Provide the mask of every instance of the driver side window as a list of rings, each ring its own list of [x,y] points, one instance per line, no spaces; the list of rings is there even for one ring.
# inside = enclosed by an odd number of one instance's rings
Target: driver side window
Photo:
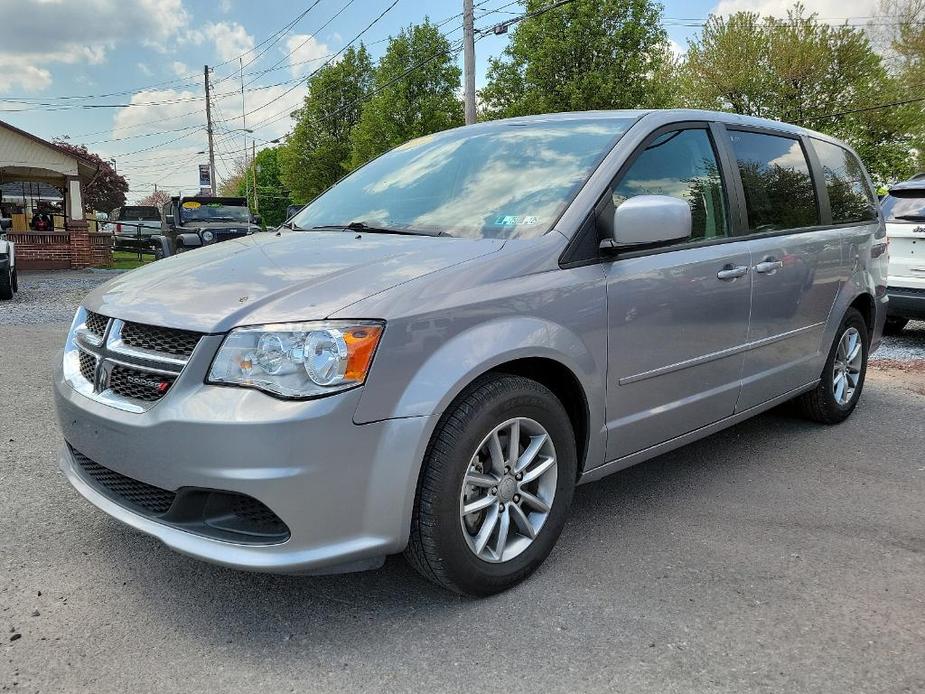
[[[726,196],[714,148],[707,129],[693,128],[665,132],[645,147],[612,191],[613,203],[615,207],[627,199],[639,195],[667,195],[685,200],[690,205],[692,214],[692,241],[725,237],[729,235]]]

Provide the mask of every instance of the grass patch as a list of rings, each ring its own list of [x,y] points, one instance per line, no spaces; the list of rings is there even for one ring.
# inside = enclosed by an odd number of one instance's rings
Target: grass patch
[[[122,251],[114,251],[112,254],[112,269],[128,270],[137,268],[154,261],[154,256],[147,254],[141,256],[141,261],[138,254],[134,252]]]

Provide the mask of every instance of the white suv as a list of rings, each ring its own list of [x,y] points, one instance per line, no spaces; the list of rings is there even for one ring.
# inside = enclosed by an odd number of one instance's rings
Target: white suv
[[[886,334],[898,334],[910,320],[925,320],[925,175],[918,175],[911,180],[892,186],[882,205],[889,242],[888,294],[889,298],[887,322],[885,328]]]

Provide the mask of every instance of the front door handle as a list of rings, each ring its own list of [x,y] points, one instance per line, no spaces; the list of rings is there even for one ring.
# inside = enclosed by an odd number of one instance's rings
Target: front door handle
[[[717,272],[717,279],[729,281],[746,275],[748,271],[748,266],[733,266],[732,264],[728,264]]]
[[[771,258],[769,258],[755,265],[754,268],[757,273],[766,274],[772,273],[783,268],[783,261]]]

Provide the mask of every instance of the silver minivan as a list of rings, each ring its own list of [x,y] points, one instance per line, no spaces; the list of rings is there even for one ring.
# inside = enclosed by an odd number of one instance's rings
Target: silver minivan
[[[872,186],[855,152],[830,137],[782,123],[704,111],[616,111],[550,115],[488,122],[427,136],[404,144],[349,175],[294,216],[283,229],[196,250],[117,277],[90,294],[77,311],[53,385],[64,444],[59,465],[76,489],[104,512],[186,554],[230,567],[277,572],[311,573],[371,569],[401,551],[424,576],[460,594],[488,595],[522,581],[547,557],[564,526],[574,488],[693,441],[791,399],[818,423],[837,424],[850,415],[861,395],[868,355],[879,344],[886,314],[887,240]]]

